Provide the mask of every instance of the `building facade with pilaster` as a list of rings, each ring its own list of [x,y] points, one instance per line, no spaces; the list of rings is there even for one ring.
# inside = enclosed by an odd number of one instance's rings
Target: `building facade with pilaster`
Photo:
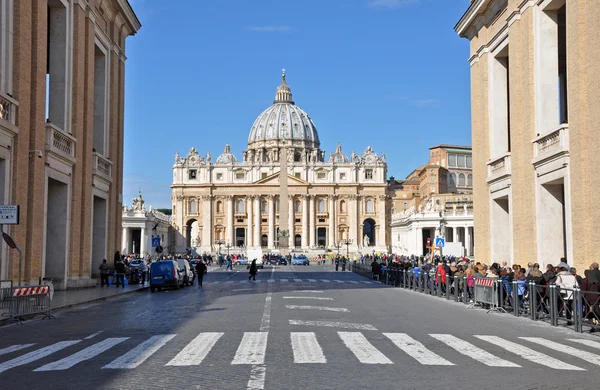
[[[319,135],[312,119],[295,104],[284,73],[273,104],[258,116],[250,130],[247,150],[243,151],[240,162],[227,144],[222,154],[213,162],[210,152],[201,156],[194,147],[184,156],[176,155],[173,167],[172,202],[172,223],[175,230],[174,241],[175,253],[193,249],[197,252],[214,252],[223,246],[235,251],[242,251],[247,248],[261,248],[277,252],[280,228],[287,231],[290,250],[307,252],[333,249],[344,241],[341,252],[347,248],[352,252],[388,251],[389,245],[389,210],[391,206],[387,192],[387,166],[384,153],[378,155],[368,146],[360,156],[353,152],[349,158],[339,144],[329,156],[320,147]],[[280,163],[283,158],[287,159],[287,182],[288,210],[280,210],[288,214],[288,226],[279,227]],[[281,154],[285,142],[285,155]]]

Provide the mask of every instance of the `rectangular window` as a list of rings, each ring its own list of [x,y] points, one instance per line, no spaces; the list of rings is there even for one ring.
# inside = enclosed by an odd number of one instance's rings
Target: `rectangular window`
[[[472,156],[466,156],[466,167],[468,168],[472,168]]]
[[[457,155],[453,154],[449,154],[448,157],[448,166],[451,167],[456,167],[457,165]]]
[[[320,179],[325,179],[326,177],[326,173],[324,172],[318,172],[317,174],[317,178]]]
[[[94,73],[94,119],[93,123],[94,145],[96,152],[102,155],[106,155],[105,144],[106,146],[106,114],[107,74],[107,55],[97,46],[95,46]],[[52,103],[52,95],[50,97],[50,103]],[[52,85],[52,75],[50,82]],[[52,104],[50,106],[50,111],[52,108]]]
[[[345,180],[346,178],[346,173],[340,173],[339,178],[340,176],[340,180]]]
[[[244,221],[244,219],[242,218],[238,218],[237,221],[239,223],[243,223]]]
[[[366,169],[365,172],[365,179],[373,179],[373,170],[371,169]]]
[[[466,156],[464,155],[458,155],[457,159],[457,163],[458,167],[466,167]]]
[[[261,219],[262,224],[263,223],[267,223],[267,219],[266,218],[262,218],[264,219]]]
[[[188,177],[193,180],[197,178],[197,170],[193,169],[190,169],[188,172]]]
[[[237,179],[241,180],[245,178],[245,176],[244,172],[237,172],[236,175],[236,179]]]
[[[509,45],[506,45],[491,59],[492,63],[490,69],[490,93],[491,97],[490,120],[490,158],[496,158],[501,156],[511,151],[510,126],[510,76]]]
[[[295,172],[294,175],[295,177],[300,179],[301,177],[301,173],[299,172]]]
[[[301,221],[301,219],[297,218],[295,219],[295,223],[300,223]]]
[[[320,218],[318,219],[319,223],[324,223],[325,221],[325,219],[324,218]]]
[[[216,179],[218,180],[222,180],[223,176],[223,174],[221,173],[217,173],[216,175]]]
[[[56,126],[65,132],[67,131],[68,113],[67,97],[69,93],[69,84],[67,78],[67,61],[70,51],[67,40],[69,30],[68,27],[69,20],[67,10],[61,2],[53,2],[51,7],[48,7],[47,22],[47,46],[48,50],[47,61],[47,82],[48,86],[47,97],[47,119]],[[94,75],[94,95],[98,94],[97,87],[97,79],[106,69],[98,69],[98,64],[95,64]],[[96,104],[94,104],[94,133],[96,126]],[[103,153],[104,148],[100,149],[96,148],[99,153]],[[95,141],[93,146],[96,147]]]
[[[261,179],[263,179],[267,177],[267,173],[266,172],[262,172],[261,175]]]

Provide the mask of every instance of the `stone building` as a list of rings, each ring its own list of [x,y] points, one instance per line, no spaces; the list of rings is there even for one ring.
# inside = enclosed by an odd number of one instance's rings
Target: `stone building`
[[[596,0],[567,1],[563,0],[525,1],[509,0],[473,0],[455,28],[459,35],[470,40],[473,162],[477,259],[488,263],[504,261],[523,263],[535,261],[541,264],[557,264],[562,257],[580,270],[588,268],[596,239],[595,226],[600,216],[595,188],[600,182],[596,169],[600,164],[600,141],[595,130],[600,122],[600,28],[600,8]]]
[[[160,254],[169,254],[171,249],[170,246],[170,229],[171,225],[169,216],[151,206],[147,208],[144,200],[140,191],[137,197],[133,199],[131,207],[123,204],[122,219],[122,238],[121,253],[126,254],[133,254],[147,258],[149,255],[155,257]],[[159,240],[159,245],[164,251],[160,253],[156,252],[156,248],[152,246],[152,240],[158,238]]]
[[[194,248],[197,252],[215,252],[221,243],[238,251],[248,248],[262,248],[277,251],[280,230],[289,234],[289,248],[307,252],[333,248],[343,240],[351,240],[350,251],[387,251],[389,238],[386,232],[389,221],[389,209],[386,178],[387,165],[384,154],[378,155],[368,146],[360,156],[354,152],[348,157],[339,144],[334,152],[328,154],[322,149],[315,124],[307,113],[295,105],[284,73],[273,104],[258,116],[250,130],[247,149],[239,162],[227,144],[222,154],[213,161],[210,153],[201,156],[194,147],[183,158],[176,154],[173,169],[172,200],[172,223],[177,233],[175,237],[176,253]],[[280,165],[286,158],[288,205],[286,212],[288,226],[279,226],[280,208]],[[281,154],[285,143],[286,156]]]
[[[23,279],[25,283],[37,283],[40,277],[52,278],[57,289],[94,285],[99,263],[120,248],[121,240],[124,80],[126,38],[140,29],[140,23],[126,0],[64,0],[30,1],[0,0],[0,203],[20,205],[20,224],[2,227],[23,250]],[[1,242],[0,279],[18,280],[18,255]]]

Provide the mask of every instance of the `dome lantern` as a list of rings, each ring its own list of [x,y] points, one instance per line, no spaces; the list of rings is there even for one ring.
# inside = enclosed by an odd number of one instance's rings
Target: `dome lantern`
[[[276,95],[274,103],[284,103],[293,104],[291,88],[287,85],[286,80],[286,72],[285,67],[282,71],[282,81],[281,85],[277,88]]]

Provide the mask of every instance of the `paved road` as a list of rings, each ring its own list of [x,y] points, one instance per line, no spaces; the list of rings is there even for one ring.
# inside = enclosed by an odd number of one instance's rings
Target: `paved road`
[[[135,294],[94,305],[58,313],[56,320],[32,321],[22,325],[0,328],[0,387],[9,389],[144,389],[148,388],[249,389],[358,389],[540,388],[596,387],[595,375],[600,365],[600,339],[512,317],[486,313],[482,310],[467,310],[464,305],[400,289],[389,288],[349,272],[335,272],[324,266],[282,266],[261,270],[255,282],[248,282],[245,268],[230,273],[212,266],[202,288],[195,286],[176,291]]]

